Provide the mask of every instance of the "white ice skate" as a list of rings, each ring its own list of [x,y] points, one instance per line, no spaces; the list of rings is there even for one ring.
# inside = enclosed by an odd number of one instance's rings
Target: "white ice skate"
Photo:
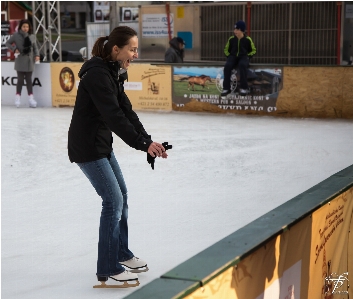
[[[146,272],[149,270],[147,266],[147,263],[141,259],[140,259],[137,257],[133,257],[132,259],[122,262],[119,263],[124,266],[129,268],[129,271],[135,273]]]
[[[93,288],[125,288],[134,287],[139,285],[138,277],[136,273],[132,273],[129,271],[125,270],[124,272],[117,275],[107,277],[105,276],[97,276],[99,282],[100,280],[101,284],[102,285],[94,285]],[[113,284],[106,284],[106,281],[109,279],[107,278],[111,278],[113,282]]]
[[[18,109],[20,105],[21,96],[18,94],[16,94],[15,99],[15,104]]]
[[[37,104],[37,103],[34,99],[33,94],[32,94],[30,95],[29,96],[29,106],[32,108],[36,108]]]

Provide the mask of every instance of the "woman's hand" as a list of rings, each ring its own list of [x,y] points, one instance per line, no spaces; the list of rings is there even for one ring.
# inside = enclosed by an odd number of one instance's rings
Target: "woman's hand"
[[[167,158],[168,155],[167,154],[165,151],[165,149],[162,145],[162,144],[156,142],[152,142],[154,143],[151,143],[148,149],[148,153],[153,157],[157,157]]]
[[[40,56],[35,56],[35,61],[39,61],[40,60]]]

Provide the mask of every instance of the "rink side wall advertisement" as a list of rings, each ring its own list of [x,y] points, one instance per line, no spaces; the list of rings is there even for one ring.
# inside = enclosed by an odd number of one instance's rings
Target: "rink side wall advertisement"
[[[132,104],[134,110],[159,110],[172,111],[171,90],[171,71],[170,66],[153,66],[150,64],[133,64],[129,67],[128,76],[128,80],[124,82],[124,89]],[[53,106],[57,107],[62,106],[74,106],[80,79],[78,76],[79,71],[83,63],[52,63],[51,73],[52,83],[52,96]]]
[[[78,86],[80,81],[78,74],[82,66],[82,63],[64,63],[61,62],[57,63],[51,63],[52,94],[52,104],[54,107],[65,106],[74,106],[75,104]]]
[[[300,298],[317,299],[353,298],[352,278],[353,268],[353,164],[352,164],[265,214],[201,251],[127,297],[129,299],[158,298],[189,299],[294,299]]]
[[[231,299],[271,299],[275,298],[284,299],[302,298],[321,299],[349,298],[353,297],[353,288],[349,288],[349,280],[353,280],[353,238],[352,234],[353,222],[353,186],[338,196],[273,239],[242,260],[236,266],[231,267],[185,298],[190,299],[220,299],[224,298]]]
[[[340,118],[353,118],[353,66],[281,66],[269,65],[261,66],[251,65],[248,74],[248,83],[250,90],[250,94],[244,97],[237,94],[239,78],[234,70],[231,76],[231,87],[233,91],[224,101],[220,97],[223,81],[223,66],[206,67],[190,66],[173,67],[173,110],[181,111],[227,113],[268,115],[288,117]]]
[[[353,264],[353,260],[348,257],[349,254],[353,254],[352,242],[353,234],[352,228],[353,204],[353,188],[352,188],[338,196],[328,204],[319,209],[312,214],[312,238],[310,255],[310,271],[309,273],[310,281],[308,293],[312,298],[311,294],[317,294],[320,290],[322,295],[325,295],[324,299],[334,298],[334,295],[339,295],[351,298],[353,297],[353,288],[350,286],[350,292],[348,297],[348,290],[349,283],[352,287],[353,273],[349,271],[348,266]],[[318,296],[315,298],[322,298]]]
[[[221,112],[222,110],[251,111],[255,112],[258,111],[270,113],[276,111],[276,103],[279,92],[282,88],[282,69],[274,67],[256,67],[252,66],[248,71],[248,82],[250,93],[245,96],[241,96],[238,91],[239,89],[239,75],[237,71],[233,70],[230,80],[232,93],[224,99],[220,97],[223,87],[224,74],[223,73],[223,67],[208,67],[183,66],[179,67],[173,67],[173,108],[185,108],[182,110],[195,111],[202,111],[204,106],[213,112]]]
[[[132,104],[134,110],[157,110],[170,111],[172,110],[171,87],[171,67],[163,65],[139,64],[133,64],[129,67],[128,76],[128,81],[125,81],[124,85],[124,89]]]
[[[252,65],[248,72],[248,83],[251,93],[245,96],[238,95],[239,83],[239,78],[235,69],[231,76],[231,88],[233,92],[224,99],[220,97],[223,85],[223,66],[210,66],[182,65],[174,66],[162,64],[134,63],[128,68],[129,81],[125,82],[125,90],[131,101],[134,109],[141,110],[152,110],[227,113],[279,116],[288,117],[339,118],[353,119],[353,66],[306,66],[278,66],[264,65],[260,66]],[[34,82],[35,97],[39,99],[38,106],[46,106],[50,99],[54,107],[63,106],[74,106],[79,81],[78,72],[83,63],[71,62],[59,62],[49,63],[45,62],[35,66],[35,78]],[[17,76],[10,62],[2,61],[2,105],[13,105],[13,93],[8,88],[16,86]],[[52,99],[48,97],[46,93],[51,86]],[[51,66],[51,76],[47,73]]]
[[[51,81],[50,64],[48,63],[35,64],[34,71],[32,75],[32,79],[33,91],[34,97],[37,102],[37,107],[52,107],[51,95],[52,85]],[[12,106],[14,105],[16,91],[17,79],[17,73],[14,69],[14,61],[1,61],[1,74],[2,78],[1,93],[1,105]],[[26,85],[22,86],[21,99],[21,103],[20,107],[29,107],[28,99],[28,95]]]

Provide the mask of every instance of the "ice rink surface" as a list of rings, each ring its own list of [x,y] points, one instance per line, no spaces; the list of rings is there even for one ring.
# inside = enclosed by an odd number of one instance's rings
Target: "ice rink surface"
[[[294,119],[227,114],[138,112],[139,117],[154,141],[161,142],[168,141],[173,147],[167,160],[157,159],[154,172],[146,161],[146,153],[132,149],[114,135],[114,151],[121,166],[129,192],[129,238],[130,248],[136,256],[147,260],[150,271],[139,275],[141,287],[231,233],[353,163],[353,120]],[[98,233],[101,200],[87,179],[76,165],[70,163],[67,154],[67,135],[73,108],[19,108],[2,106],[1,115],[1,150],[2,188],[1,192],[2,260],[2,299],[71,299],[122,298],[137,289],[94,289],[96,268]]]

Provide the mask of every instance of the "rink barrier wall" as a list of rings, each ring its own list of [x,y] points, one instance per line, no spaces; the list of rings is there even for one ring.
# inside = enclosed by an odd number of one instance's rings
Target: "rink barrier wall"
[[[249,82],[257,93],[248,97],[232,96],[229,100],[223,101],[220,97],[219,86],[217,85],[219,73],[223,71],[223,63],[188,63],[173,65],[161,63],[146,63],[133,63],[129,69],[129,80],[125,85],[125,91],[129,97],[135,110],[140,111],[172,111],[205,112],[268,115],[287,117],[340,118],[353,119],[353,67],[349,66],[294,66],[255,64],[250,65],[250,72],[261,74],[261,78]],[[51,107],[74,106],[79,80],[77,74],[83,63],[71,62],[56,62],[37,64],[33,75],[34,87],[34,94],[39,107]],[[2,79],[1,100],[2,105],[13,105],[17,75],[12,61],[8,62],[1,62]],[[193,75],[209,74],[213,76],[205,88],[196,84],[193,91],[185,77]],[[21,105],[28,107],[28,102],[24,86],[22,93],[23,97]]]
[[[299,298],[321,299],[325,292],[329,294],[333,292],[332,279],[337,279],[340,274],[343,283],[336,292],[347,292],[353,298],[353,287],[349,288],[347,279],[352,279],[353,263],[353,164],[274,209],[187,260],[124,298],[129,299],[182,299],[194,299],[209,298],[213,299]]]
[[[258,64],[249,66],[251,71],[261,73],[261,80],[252,81],[248,79],[249,87],[253,89],[252,95],[243,97],[239,96],[228,96],[228,100],[223,101],[220,97],[214,100],[215,96],[220,95],[219,91],[207,93],[207,91],[198,88],[199,92],[189,93],[196,95],[184,103],[176,102],[179,98],[173,93],[173,110],[179,111],[198,112],[231,113],[257,115],[267,115],[287,117],[339,118],[353,118],[353,99],[351,95],[353,94],[353,67],[349,66],[299,66],[265,65]],[[199,67],[198,75],[204,73],[205,69],[209,69],[217,65],[211,66]],[[175,78],[174,83],[175,87],[179,78]],[[223,66],[218,65],[222,71]]]
[[[52,107],[51,95],[52,87],[51,72],[50,74],[51,65],[48,63],[42,63],[36,66],[32,75],[33,93],[38,107]],[[1,95],[1,105],[6,106],[14,106],[15,97],[16,91],[17,77],[17,73],[14,68],[14,62],[1,61],[1,74],[2,78]],[[26,88],[27,87],[23,86],[21,96],[21,103],[20,108],[25,107],[29,107],[28,97]]]

